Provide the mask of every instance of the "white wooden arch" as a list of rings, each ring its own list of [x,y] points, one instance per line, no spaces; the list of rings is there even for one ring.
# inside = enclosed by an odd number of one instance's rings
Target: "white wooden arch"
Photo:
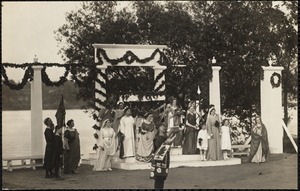
[[[101,70],[102,73],[106,73],[107,67],[112,66],[122,66],[131,67],[135,66],[142,67],[152,67],[154,70],[154,79],[162,72],[167,68],[167,67],[160,64],[159,61],[161,58],[161,54],[157,53],[154,55],[154,53],[158,50],[162,52],[164,48],[168,47],[165,45],[143,45],[121,44],[93,44],[95,56],[94,54],[95,61],[94,59],[96,65],[97,63],[97,68]],[[105,57],[106,56],[109,59],[118,59],[123,57],[129,51],[136,56],[141,60],[146,58],[150,58],[153,54],[154,57],[147,62],[141,63],[134,61],[130,63],[126,63],[126,61],[120,62],[118,64],[114,65],[107,61]],[[100,82],[105,84],[106,82],[104,78],[98,73],[98,81],[95,82],[95,88],[106,94],[106,89],[101,86]],[[138,99],[137,95],[132,95],[125,99],[120,101],[146,101],[145,95],[141,100]],[[96,90],[95,94],[95,98],[103,102],[105,101],[106,97],[98,92]],[[155,85],[154,89],[160,86],[165,79],[164,74],[158,81]],[[160,101],[165,101],[165,95],[161,95],[154,98],[151,100]],[[96,101],[96,108],[104,107]],[[163,85],[160,90],[161,91],[165,90],[165,85]],[[105,55],[103,54],[105,51]],[[100,65],[98,64],[103,63]]]

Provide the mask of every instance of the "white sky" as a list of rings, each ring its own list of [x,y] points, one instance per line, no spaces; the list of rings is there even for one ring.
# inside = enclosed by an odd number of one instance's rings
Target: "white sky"
[[[55,39],[54,31],[56,30],[65,23],[65,13],[79,8],[80,2],[2,2],[2,62],[21,63],[32,62],[35,54],[38,57],[40,62],[47,62],[64,63],[58,53],[57,41]]]
[[[56,30],[65,23],[65,13],[79,8],[81,2],[2,2],[2,62],[16,63],[20,64],[33,61],[34,56],[37,55],[40,62],[55,63],[64,63],[61,57],[58,53],[59,49],[58,44],[54,37],[55,37],[54,31]],[[22,69],[7,69],[8,78],[18,81],[22,79],[24,72]],[[62,74],[65,70],[59,71],[54,67],[48,70],[49,77],[54,77],[53,80],[58,80],[58,76],[53,74]]]
[[[55,39],[54,31],[56,30],[65,23],[65,13],[79,9],[81,2],[67,1],[59,1],[55,2],[51,1],[47,2],[40,2],[35,1],[31,2],[2,2],[2,62],[15,63],[20,64],[33,61],[34,56],[37,55],[37,57],[41,63],[65,63],[58,53],[59,49],[58,43]],[[13,79],[19,82],[22,78],[25,71],[21,69],[9,69],[8,67],[7,72],[9,79]],[[59,70],[55,67],[52,67],[46,70],[52,80],[58,80],[59,76],[63,74],[64,69]],[[120,8],[124,7],[127,2],[122,2]]]
[[[81,2],[67,1],[56,1],[40,2],[35,1],[31,2],[2,2],[2,62],[16,63],[19,64],[33,61],[34,56],[37,55],[39,62],[46,63],[64,63],[60,55],[58,55],[59,48],[58,43],[55,39],[54,31],[56,30],[65,23],[65,13],[70,11],[79,9]],[[15,80],[19,81],[23,76],[24,71],[21,69],[18,70],[14,69],[7,69],[8,77]],[[64,71],[59,71],[54,67],[47,70],[50,77],[54,76],[53,80],[59,79],[59,75],[63,74]],[[118,3],[120,8],[127,6],[128,2]]]

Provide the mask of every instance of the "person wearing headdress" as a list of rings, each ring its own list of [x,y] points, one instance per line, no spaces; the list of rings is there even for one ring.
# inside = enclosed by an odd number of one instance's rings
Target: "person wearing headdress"
[[[207,131],[209,136],[208,141],[208,147],[207,156],[207,160],[220,160],[222,159],[222,155],[220,137],[220,119],[218,114],[216,114],[215,109],[214,107],[213,107],[209,109],[208,116],[206,122]]]
[[[136,155],[136,159],[141,162],[148,162],[152,159],[153,145],[153,140],[156,134],[156,131],[155,126],[153,120],[153,114],[149,113],[146,113],[144,117],[145,120],[142,123],[139,131],[140,133],[140,139],[138,143],[138,146]]]
[[[51,178],[54,177],[54,173],[52,172],[53,162],[53,158],[54,140],[54,134],[53,129],[54,131],[54,125],[51,119],[49,117],[44,120],[44,124],[47,126],[44,132],[45,139],[46,141],[46,145],[44,159],[44,166],[46,173],[45,177],[47,178]]]
[[[180,147],[182,146],[183,134],[183,128],[180,127],[180,126],[182,119],[182,111],[181,107],[179,107],[176,99],[174,97],[171,102],[171,104],[167,104],[167,106],[165,112],[165,121],[166,121],[165,125],[167,126],[169,132],[171,128],[178,127],[179,129],[179,131],[177,131],[176,137],[173,144],[174,144],[174,147]]]
[[[114,110],[114,117],[113,124],[113,128],[116,134],[119,130],[120,121],[124,114],[124,103],[119,101],[117,104],[117,109]]]
[[[125,115],[121,118],[120,123],[120,127],[119,129],[123,136],[123,140],[124,154],[123,156],[120,156],[120,158],[130,157],[134,157],[135,155],[135,140],[134,133],[135,121],[133,117],[131,116],[131,112],[130,108],[126,108],[124,111],[124,113]]]
[[[203,110],[204,114],[201,118],[200,120],[202,124],[203,122],[205,125],[209,114],[209,111],[210,109],[216,107],[212,104],[210,104],[208,108],[206,108]]]
[[[186,120],[186,128],[184,134],[184,138],[183,145],[182,154],[196,154],[197,146],[197,137],[199,129],[199,126],[198,126],[196,121],[198,113],[197,115],[195,108],[196,107],[192,104],[189,104],[189,110],[187,111]]]
[[[101,128],[103,121],[105,121],[107,119],[109,119],[111,122],[114,118],[114,115],[115,113],[112,108],[110,101],[111,100],[105,100],[103,104],[104,106],[105,107],[100,109],[102,110],[99,111],[98,121],[99,119],[100,126]]]
[[[267,130],[265,126],[262,122],[260,116],[257,115],[255,118],[255,123],[252,128],[251,131],[251,144],[250,148],[249,161],[255,163],[265,162],[269,152],[269,148],[268,139]]]
[[[69,146],[69,148],[65,151],[64,156],[64,173],[66,174],[70,174],[70,173],[74,174],[78,174],[77,168],[80,161],[81,156],[80,155],[80,143],[79,134],[77,130],[77,129],[74,128],[74,121],[75,120],[71,119],[67,121],[67,128],[66,128],[64,133],[64,137],[67,142]]]
[[[109,119],[107,119],[103,121],[101,129],[97,132],[98,136],[97,143],[97,160],[95,165],[93,169],[93,171],[112,171],[112,161],[113,157],[115,154],[116,150],[115,141],[116,135],[114,131],[111,126],[111,123]]]
[[[116,141],[115,145],[117,146],[117,150],[120,150],[121,145],[120,140],[121,142],[122,137],[119,133],[120,121],[124,114],[124,102],[118,101],[117,104],[117,108],[113,110],[114,114],[113,115],[113,122],[112,126],[114,130],[117,135],[117,138],[114,140]]]

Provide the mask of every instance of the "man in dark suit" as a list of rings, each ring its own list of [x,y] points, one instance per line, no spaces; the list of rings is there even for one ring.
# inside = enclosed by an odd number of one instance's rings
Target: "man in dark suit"
[[[63,150],[62,133],[62,127],[60,127],[56,126],[55,129],[54,143],[53,152],[53,166],[55,170],[55,175],[54,175],[56,180],[62,180],[64,179],[60,177],[60,175],[59,171],[62,166],[63,162]]]
[[[44,167],[46,171],[46,178],[50,178],[54,177],[54,173],[52,172],[53,164],[53,152],[54,132],[53,134],[54,125],[51,119],[49,117],[44,120],[44,124],[47,126],[44,132],[44,134],[46,141],[46,145],[44,161]]]

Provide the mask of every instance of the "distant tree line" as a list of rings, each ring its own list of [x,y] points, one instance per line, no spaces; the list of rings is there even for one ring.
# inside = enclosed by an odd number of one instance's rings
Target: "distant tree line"
[[[43,109],[57,109],[60,101],[61,95],[65,96],[64,97],[64,103],[66,109],[80,109],[87,104],[82,101],[78,101],[77,97],[78,93],[78,89],[72,81],[66,81],[63,86],[55,87],[48,87],[43,84],[42,86],[43,102]],[[19,90],[12,90],[8,87],[2,84],[2,110],[30,110],[31,94],[30,83],[27,83],[23,89]]]

